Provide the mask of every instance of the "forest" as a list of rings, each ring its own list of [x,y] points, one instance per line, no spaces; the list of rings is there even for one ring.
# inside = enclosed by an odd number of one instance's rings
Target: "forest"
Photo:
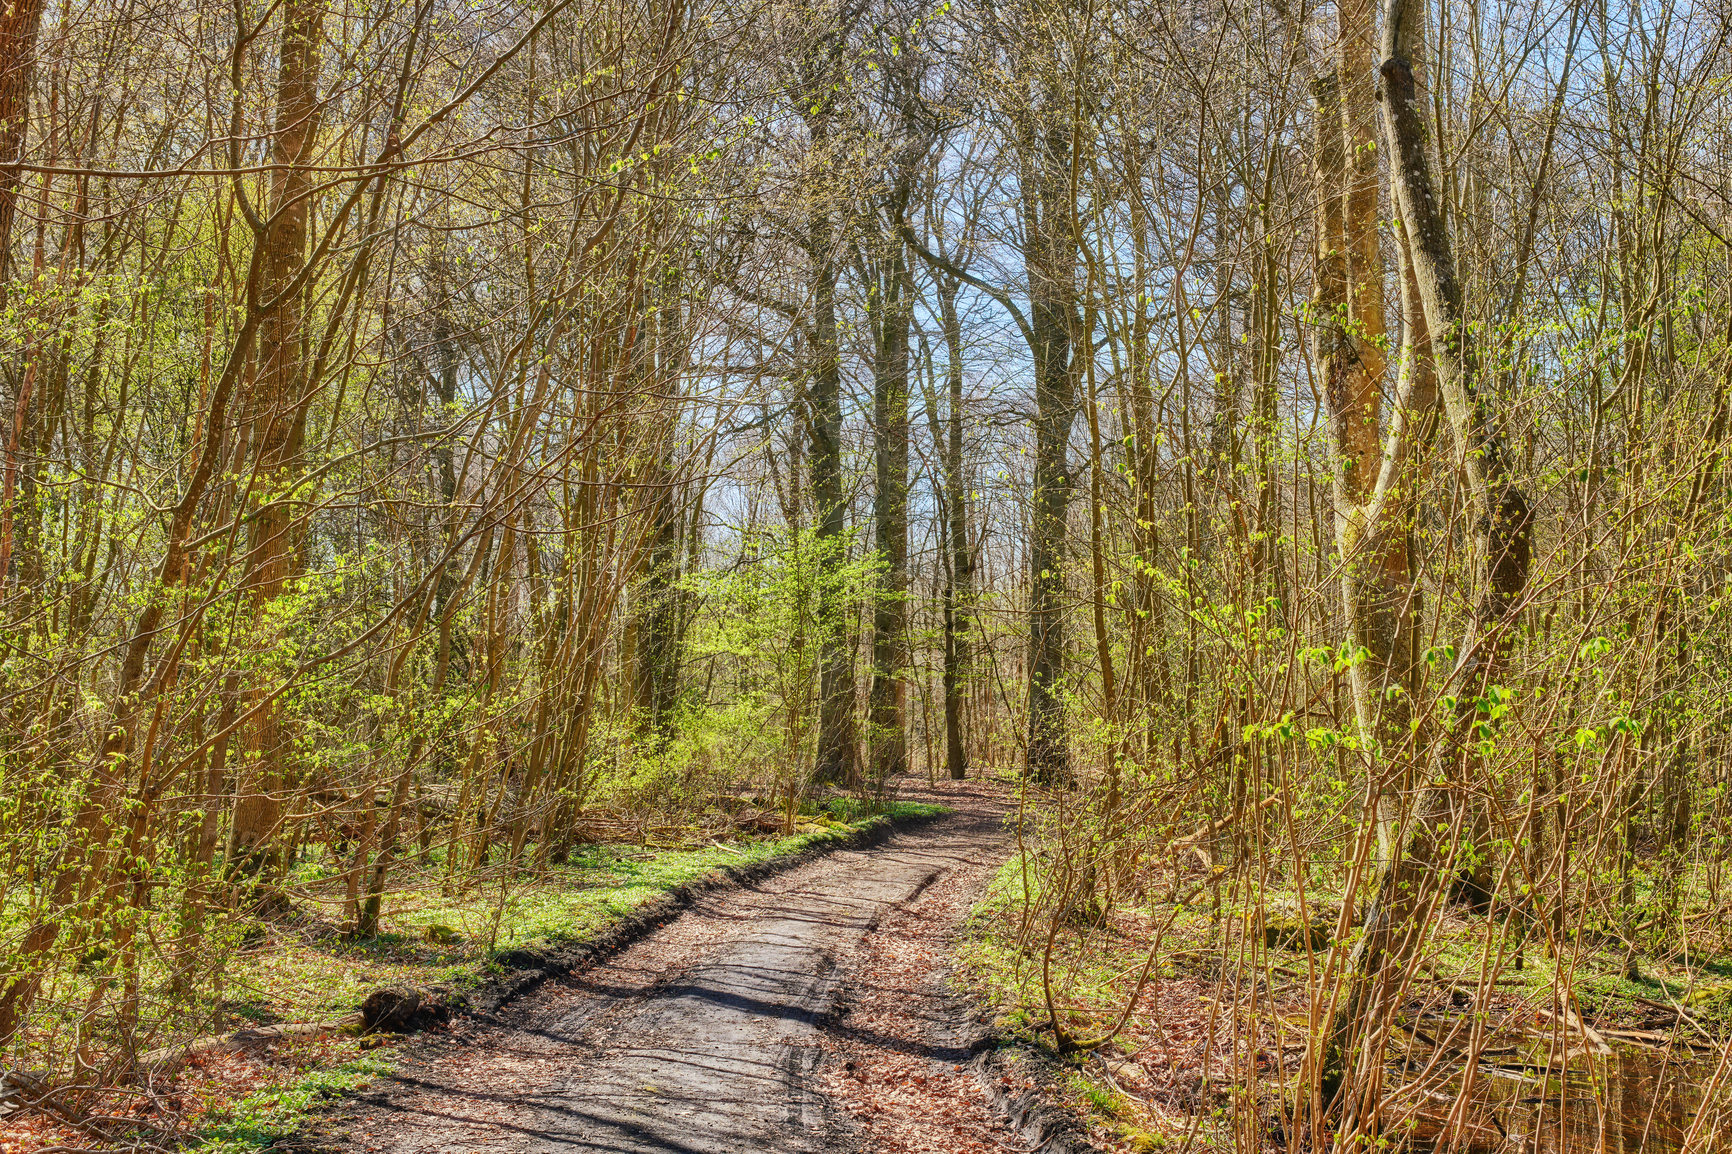
[[[314,943],[349,970],[447,946],[478,966],[553,926],[577,877],[606,905],[620,888],[818,840],[986,790],[1014,830],[955,943],[955,965],[1016,1045],[1043,1054],[1103,1150],[1727,1151],[1732,1136],[1732,7],[1706,0],[227,0],[10,0],[0,15],[0,1062],[0,1102],[27,1102],[83,1136],[36,1148],[167,1149],[188,1137],[134,1110],[162,1054],[247,1020],[271,965]]]

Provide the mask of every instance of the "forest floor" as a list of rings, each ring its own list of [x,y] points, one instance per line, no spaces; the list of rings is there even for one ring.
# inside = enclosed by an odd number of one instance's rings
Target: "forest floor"
[[[1039,873],[1007,860],[974,909],[959,963],[1006,1035],[1030,1048],[1051,1047],[1050,1004],[1073,1038],[1111,1037],[1062,1074],[1062,1090],[1083,1117],[1095,1148],[1117,1154],[1142,1154],[1169,1146],[1285,1150],[1292,1083],[1313,1033],[1311,1007],[1327,1000],[1319,994],[1340,895],[1311,895],[1318,926],[1307,935],[1297,918],[1279,913],[1293,897],[1268,889],[1175,903],[1155,886],[1112,903],[1093,918],[1052,921],[1028,917],[1025,885]],[[1460,1055],[1476,1021],[1484,1025],[1483,1056],[1459,1150],[1472,1154],[1516,1149],[1507,1135],[1526,1136],[1531,1151],[1556,1152],[1565,1117],[1574,1150],[1675,1150],[1732,1033],[1732,961],[1718,936],[1702,935],[1716,951],[1684,958],[1634,957],[1612,937],[1576,934],[1560,957],[1547,954],[1543,941],[1530,941],[1488,981],[1479,969],[1509,928],[1501,919],[1452,904],[1435,912],[1431,937],[1390,1041],[1389,1085],[1405,1087],[1388,1121],[1428,1141],[1435,1136],[1462,1082]],[[1557,1078],[1542,1097],[1534,1094],[1536,1072]],[[1182,874],[1168,895],[1202,875]],[[1560,997],[1580,1022],[1563,1022]],[[1151,967],[1150,941],[1162,943]]]
[[[877,848],[840,851],[753,885],[708,892],[684,914],[607,960],[550,981],[491,1020],[471,1019],[403,1048],[395,1070],[291,1140],[297,1148],[375,1154],[565,1150],[732,1152],[909,1151],[970,1152],[1027,1148],[1000,1120],[968,1063],[971,1039],[981,1031],[947,983],[951,950],[969,908],[1010,850],[1001,789],[972,781],[930,791],[904,788],[902,797],[943,803],[953,815],[894,835]]]

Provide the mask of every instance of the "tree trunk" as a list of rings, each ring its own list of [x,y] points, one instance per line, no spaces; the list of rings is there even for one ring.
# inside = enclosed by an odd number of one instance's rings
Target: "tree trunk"
[[[1264,239],[1259,248],[1258,272],[1252,291],[1251,329],[1253,340],[1252,373],[1252,435],[1255,459],[1254,474],[1257,540],[1254,556],[1258,587],[1257,596],[1274,596],[1284,621],[1290,621],[1295,610],[1287,591],[1281,562],[1280,481],[1276,460],[1280,436],[1277,410],[1281,348],[1281,255],[1276,241],[1277,231],[1269,210],[1283,153],[1272,148],[1267,156],[1261,204],[1256,220]]]
[[[1135,557],[1133,572],[1127,690],[1146,713],[1147,723],[1142,728],[1144,758],[1151,756],[1157,741],[1153,712],[1170,697],[1165,655],[1162,596],[1156,578],[1159,547],[1159,452],[1153,380],[1156,362],[1152,354],[1150,309],[1146,297],[1138,293],[1128,335],[1129,369],[1124,405],[1129,424],[1136,513],[1131,526]],[[1146,284],[1152,273],[1148,224],[1139,189],[1131,198],[1131,226],[1135,284]],[[1141,153],[1133,147],[1133,158]]]
[[[1419,599],[1412,568],[1411,525],[1415,494],[1413,462],[1433,429],[1437,394],[1428,370],[1428,348],[1417,340],[1423,329],[1410,327],[1403,351],[1402,387],[1386,441],[1379,440],[1376,415],[1382,380],[1370,378],[1359,347],[1362,324],[1349,306],[1353,292],[1382,294],[1381,284],[1350,284],[1348,132],[1338,108],[1342,79],[1327,73],[1315,79],[1315,181],[1317,193],[1316,357],[1324,382],[1336,468],[1334,497],[1337,543],[1342,559],[1340,584],[1348,646],[1357,656],[1348,674],[1360,737],[1371,755],[1370,819],[1376,834],[1374,898],[1352,958],[1346,998],[1338,1008],[1320,1057],[1333,1078],[1343,1077],[1371,1015],[1396,933],[1415,926],[1408,914],[1420,895],[1402,869],[1414,859],[1397,844],[1412,794],[1414,738],[1409,726],[1418,670]],[[1349,1125],[1370,1111],[1352,1107],[1378,1094],[1379,1063],[1362,1061],[1347,1115]]]
[[[1067,447],[1077,408],[1073,342],[1079,324],[1076,299],[1077,243],[1074,233],[1070,173],[1074,126],[1038,122],[1025,140],[1027,154],[1024,169],[1035,185],[1021,194],[1024,258],[1028,278],[1029,328],[1035,391],[1035,451],[1030,534],[1030,603],[1027,767],[1030,778],[1047,785],[1068,786],[1072,781],[1064,700],[1065,650],[1065,576],[1068,510],[1073,486]]]
[[[290,289],[302,268],[316,176],[307,167],[315,150],[321,107],[317,91],[324,7],[315,0],[295,0],[284,7],[272,158],[273,164],[265,269],[260,291],[269,299],[281,297],[265,325],[259,342],[257,380],[250,407],[256,509],[248,528],[247,583],[260,631],[271,631],[269,607],[281,595],[296,565],[293,506],[283,491],[298,475],[311,389],[303,371],[305,287]],[[282,819],[282,787],[292,739],[279,700],[260,701],[247,731],[247,762],[233,818],[230,852],[250,866],[264,864],[268,843]],[[275,692],[268,680],[254,690],[260,698]]]
[[[678,688],[678,664],[677,627],[680,532],[684,519],[668,471],[659,472],[661,491],[650,498],[653,523],[635,632],[637,638],[633,693],[635,706],[634,727],[653,752],[664,748],[670,734]]]
[[[1479,392],[1473,334],[1462,315],[1462,296],[1448,230],[1435,193],[1427,146],[1427,128],[1410,54],[1419,17],[1408,0],[1390,0],[1387,10],[1382,70],[1386,130],[1394,150],[1391,167],[1396,202],[1408,242],[1413,278],[1429,335],[1439,392],[1451,428],[1470,510],[1479,595],[1460,654],[1456,680],[1464,689],[1485,683],[1498,672],[1507,648],[1507,621],[1526,587],[1531,564],[1531,509],[1525,494],[1515,485],[1508,451],[1494,424],[1489,399]]]
[[[664,426],[652,481],[655,488],[648,498],[652,524],[642,608],[639,615],[635,692],[636,720],[640,735],[650,737],[652,749],[664,749],[671,732],[679,688],[680,650],[679,630],[681,537],[685,522],[685,509],[673,460],[675,413],[652,417]],[[676,392],[678,375],[683,367],[684,323],[675,299],[679,283],[678,273],[669,273],[658,288],[667,297],[656,312],[657,325],[655,389],[671,398]]]
[[[817,630],[819,634],[819,733],[814,777],[820,782],[851,783],[856,778],[855,723],[855,681],[848,625],[849,592],[840,576],[847,560],[846,505],[842,474],[841,366],[836,312],[837,240],[832,210],[822,203],[811,206],[804,244],[811,264],[812,326],[812,363],[806,391],[809,437],[809,477],[820,572]],[[823,111],[809,119],[814,154],[822,156],[828,141],[828,113]]]
[[[1330,406],[1344,415],[1337,423],[1348,442],[1344,463],[1349,472],[1349,486],[1366,497],[1377,480],[1379,460],[1380,406],[1385,368],[1384,282],[1378,220],[1379,169],[1377,151],[1376,78],[1374,74],[1372,0],[1344,0],[1339,9],[1338,71],[1346,182],[1343,203],[1348,357],[1341,375],[1331,382],[1342,394]]]
[[[908,476],[909,454],[908,403],[913,290],[905,244],[892,234],[885,238],[886,251],[874,262],[872,291],[868,303],[874,346],[875,549],[884,568],[878,579],[873,608],[873,678],[870,692],[869,743],[872,776],[878,783],[907,769],[905,708],[907,649],[908,527]]]
[[[948,405],[946,442],[943,447],[945,462],[945,530],[948,560],[944,598],[944,636],[945,644],[943,680],[947,773],[953,780],[965,780],[968,770],[968,755],[964,717],[966,684],[970,662],[970,615],[973,598],[973,558],[967,535],[967,498],[963,468],[962,414],[964,401],[962,329],[956,307],[957,281],[940,280],[938,294],[947,352]]]
[[[1412,59],[1424,13],[1405,0],[1391,0],[1386,8],[1383,47],[1383,114],[1394,196],[1403,242],[1404,296],[1420,305],[1404,345],[1402,407],[1392,421],[1373,505],[1355,528],[1356,554],[1343,547],[1344,558],[1364,557],[1368,576],[1349,610],[1350,623],[1365,639],[1389,638],[1387,656],[1375,649],[1362,666],[1382,665],[1382,686],[1356,675],[1354,690],[1363,721],[1372,701],[1382,706],[1376,735],[1390,748],[1411,715],[1417,595],[1412,583],[1407,516],[1391,514],[1406,505],[1411,459],[1429,424],[1425,393],[1439,398],[1452,430],[1473,536],[1472,566],[1479,592],[1447,690],[1459,702],[1453,727],[1437,744],[1424,775],[1432,782],[1457,779],[1478,696],[1495,681],[1508,648],[1509,621],[1528,582],[1531,516],[1526,498],[1512,482],[1508,456],[1477,386],[1472,335],[1461,314],[1461,290],[1450,240],[1433,182],[1426,123]],[[1331,1032],[1340,1060],[1355,1063],[1343,1120],[1350,1130],[1365,1132],[1376,1126],[1382,1059],[1380,1024],[1386,1022],[1439,891],[1435,829],[1447,806],[1438,789],[1420,786],[1416,735],[1401,737],[1378,782],[1378,861],[1374,895],[1351,964],[1349,995]]]
[[[1212,206],[1214,221],[1214,250],[1213,271],[1215,299],[1214,347],[1210,358],[1214,372],[1214,387],[1208,431],[1208,455],[1203,469],[1228,524],[1240,527],[1232,509],[1238,500],[1240,429],[1243,383],[1238,367],[1233,335],[1233,265],[1229,252],[1235,230],[1232,219],[1233,180],[1227,172],[1220,172]],[[1231,142],[1223,141],[1221,149],[1224,153]]]
[[[11,235],[15,218],[23,154],[28,129],[31,76],[44,0],[13,0],[0,9],[0,284],[12,274]]]

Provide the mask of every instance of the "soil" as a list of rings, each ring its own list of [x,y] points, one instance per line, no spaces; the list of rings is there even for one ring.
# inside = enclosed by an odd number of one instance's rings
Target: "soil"
[[[1027,1150],[1025,1143],[1001,1122],[967,1064],[981,1030],[945,983],[949,944],[984,883],[1009,851],[1000,793],[971,781],[900,795],[944,803],[954,815],[897,833],[876,848],[838,852],[748,887],[705,893],[686,912],[615,956],[556,978],[488,1020],[470,1019],[408,1048],[398,1073],[317,1123],[293,1145],[363,1154],[572,1151],[807,1154],[822,1151],[926,1151]]]

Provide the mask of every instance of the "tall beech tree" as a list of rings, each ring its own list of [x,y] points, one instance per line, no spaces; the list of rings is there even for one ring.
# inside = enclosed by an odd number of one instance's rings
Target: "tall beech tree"
[[[809,139],[802,190],[805,218],[799,242],[808,265],[810,321],[803,332],[807,343],[803,406],[808,433],[809,493],[820,565],[827,571],[819,586],[817,617],[819,641],[819,719],[815,776],[822,781],[848,784],[858,773],[854,660],[849,635],[847,591],[837,578],[849,551],[846,533],[849,506],[844,492],[842,366],[837,299],[846,242],[845,201],[835,194],[848,160],[835,122],[845,74],[841,68],[857,11],[824,4],[802,9],[800,16],[812,23],[801,27],[794,96]]]

